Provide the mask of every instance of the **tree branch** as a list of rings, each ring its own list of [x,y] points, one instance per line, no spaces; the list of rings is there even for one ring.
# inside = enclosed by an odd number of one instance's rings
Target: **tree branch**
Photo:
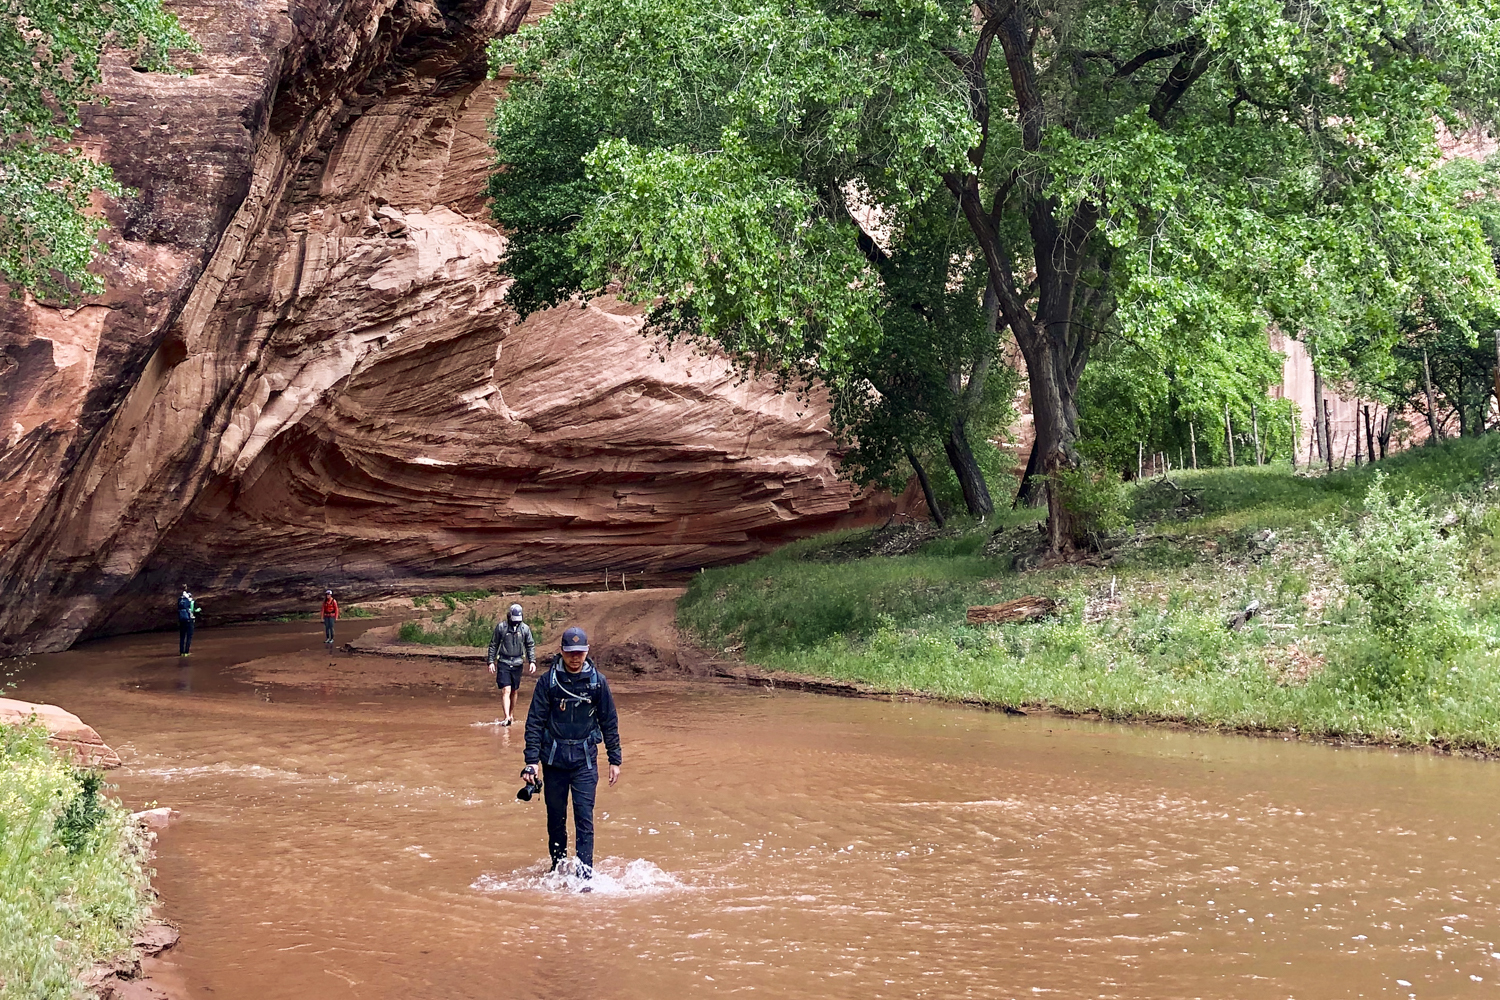
[[[1016,289],[1012,262],[995,226],[984,210],[978,191],[977,179],[973,174],[963,175],[951,172],[944,175],[944,182],[957,201],[978,242],[990,275],[988,286],[997,296],[1001,313],[1019,337],[1029,318],[1024,303]]]
[[[1159,87],[1150,104],[1149,116],[1160,125],[1185,93],[1208,68],[1209,60],[1207,53],[1196,50],[1183,55]]]
[[[1109,62],[1116,72],[1115,75],[1119,75],[1119,71],[1122,65],[1121,60],[1111,52],[1104,50],[1078,50],[1077,54],[1084,59],[1097,59]]]
[[[992,287],[986,286],[983,306],[986,317],[987,336],[983,344],[970,357],[971,365],[967,382],[960,393],[957,383],[951,383],[954,394],[958,396],[957,417],[966,422],[982,401],[985,383],[996,353],[999,315],[999,299]]]
[[[989,214],[992,225],[998,226],[1005,200],[1019,177],[1019,168],[1013,170],[1005,182],[997,188],[992,200],[992,206]]]
[[[1117,79],[1128,77],[1149,63],[1173,56],[1178,56],[1199,51],[1203,44],[1200,36],[1190,36],[1175,42],[1146,50],[1123,65],[1116,63],[1117,67],[1113,77]]]
[[[849,208],[842,190],[830,185],[825,188],[825,199],[856,231],[856,240],[858,248],[872,266],[882,273],[890,262],[890,256],[866,230]]]
[[[1022,126],[1023,147],[1030,153],[1040,149],[1045,116],[1045,109],[1037,77],[1024,11],[1013,5],[1001,24],[999,37],[1010,74]]]

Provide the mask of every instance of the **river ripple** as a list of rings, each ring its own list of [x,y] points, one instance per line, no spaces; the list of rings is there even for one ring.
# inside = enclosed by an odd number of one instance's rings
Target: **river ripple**
[[[546,840],[542,804],[515,802],[522,732],[493,726],[499,699],[485,689],[375,693],[244,684],[228,667],[273,652],[319,663],[320,624],[206,630],[189,669],[169,653],[176,635],[124,637],[33,660],[17,696],[62,704],[95,726],[129,761],[113,778],[128,805],[171,804],[183,818],[160,838],[157,883],[184,936],[173,960],[195,996],[227,998],[651,998],[742,993],[788,997],[1312,998],[1490,996],[1500,982],[1498,764],[1425,755],[999,715],[956,707],[844,699],[705,684],[615,681],[627,758],[621,785],[599,792],[600,892],[579,896],[540,879]]]

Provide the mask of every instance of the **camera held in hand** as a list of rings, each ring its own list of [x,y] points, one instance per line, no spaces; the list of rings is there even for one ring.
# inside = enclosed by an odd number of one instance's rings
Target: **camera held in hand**
[[[519,801],[529,801],[543,790],[539,775],[535,770],[524,770],[522,774],[526,784],[517,792],[516,797]]]

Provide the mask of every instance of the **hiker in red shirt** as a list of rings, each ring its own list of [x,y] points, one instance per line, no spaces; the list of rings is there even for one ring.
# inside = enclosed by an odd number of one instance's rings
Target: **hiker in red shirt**
[[[331,649],[334,642],[334,625],[339,616],[339,608],[331,590],[325,590],[325,595],[322,607],[322,615],[325,628],[325,642]]]

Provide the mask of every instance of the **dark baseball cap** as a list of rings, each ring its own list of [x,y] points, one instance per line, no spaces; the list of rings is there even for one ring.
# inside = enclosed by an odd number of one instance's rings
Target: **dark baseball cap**
[[[570,627],[562,633],[561,647],[563,651],[587,651],[589,647],[587,633],[579,627]]]

